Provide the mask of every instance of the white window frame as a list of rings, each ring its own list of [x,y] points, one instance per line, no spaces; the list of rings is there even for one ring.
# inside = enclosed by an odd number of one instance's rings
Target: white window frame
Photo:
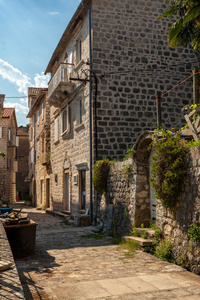
[[[4,137],[3,136],[3,127],[0,126],[0,138]]]
[[[76,49],[77,53],[77,65],[82,59],[82,41],[80,37],[77,41],[77,45]]]
[[[83,98],[79,98],[77,101],[76,106],[76,126],[78,126],[82,124],[83,122]]]
[[[72,51],[70,51],[68,55],[68,57],[67,61],[69,64],[73,64],[74,58],[74,52]],[[67,68],[67,75],[68,75],[72,74],[73,68],[73,66],[72,65],[68,65]]]
[[[57,116],[54,121],[54,142],[57,142],[59,138],[59,120]]]
[[[61,136],[64,135],[64,134],[69,132],[69,121],[70,123],[69,114],[69,107],[67,104],[67,106],[61,113]]]

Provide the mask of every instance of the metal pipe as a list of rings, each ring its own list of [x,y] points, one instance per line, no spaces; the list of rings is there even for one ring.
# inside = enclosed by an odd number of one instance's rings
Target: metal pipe
[[[92,161],[93,163],[92,156],[93,156],[92,149],[92,49],[91,30],[91,10],[89,6],[84,3],[84,1],[83,0],[82,5],[83,7],[87,8],[88,12],[88,16],[89,34],[89,52],[90,70],[90,82],[89,101],[89,124],[90,134],[89,132],[90,138],[90,222],[92,225],[93,219],[93,193],[92,174],[92,170],[93,166]]]

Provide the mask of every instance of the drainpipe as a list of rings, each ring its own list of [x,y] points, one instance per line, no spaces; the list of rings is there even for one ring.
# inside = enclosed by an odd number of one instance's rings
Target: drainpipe
[[[36,116],[34,113],[34,138],[33,136],[34,140],[33,155],[33,161],[34,159],[33,166],[33,195],[32,195],[33,197],[34,207],[36,207],[36,184],[35,173],[36,157],[35,152],[36,154],[36,141],[35,137],[36,127]]]
[[[93,219],[93,195],[92,172],[92,167],[93,169],[92,158],[93,155],[92,150],[92,50],[91,31],[91,10],[89,6],[84,3],[84,1],[83,0],[82,5],[83,7],[87,8],[88,12],[88,16],[89,34],[89,52],[90,70],[90,81],[89,100],[89,127],[90,133],[89,131],[90,141],[90,222],[92,225]]]

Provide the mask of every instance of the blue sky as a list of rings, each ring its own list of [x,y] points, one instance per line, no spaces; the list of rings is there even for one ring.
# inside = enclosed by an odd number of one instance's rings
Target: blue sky
[[[27,101],[27,89],[29,86],[46,87],[50,77],[43,75],[48,63],[55,48],[67,25],[79,4],[81,0],[0,0],[0,94],[4,94],[8,97],[15,97],[13,98],[5,98],[4,107],[15,107],[16,111],[18,126],[28,124],[29,120],[25,118],[28,112]]]

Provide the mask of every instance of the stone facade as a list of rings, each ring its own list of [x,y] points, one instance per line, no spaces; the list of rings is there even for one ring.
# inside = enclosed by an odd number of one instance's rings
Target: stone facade
[[[16,174],[17,170],[16,149],[18,142],[16,137],[17,129],[17,123],[15,113],[15,108],[3,108],[4,99],[5,95],[0,95],[0,152],[7,153],[5,157],[0,156],[0,201],[3,203],[15,203],[16,199]]]
[[[17,154],[18,168],[16,179],[16,188],[18,192],[18,196],[20,200],[23,200],[25,195],[29,193],[29,184],[26,179],[28,177],[29,167],[28,163],[29,151],[28,131],[28,127],[26,127],[20,126],[17,130],[17,136],[19,139],[19,147],[18,145],[16,156]]]
[[[122,162],[118,162],[111,165],[110,174],[108,181],[108,187],[107,194],[102,196],[98,196],[97,217],[97,226],[103,229],[104,232],[109,233],[120,235],[127,234],[125,233],[129,232],[135,219],[135,204],[134,193],[135,187],[133,183],[134,182],[135,172],[134,164],[132,159]],[[127,176],[126,172],[130,167],[130,174]]]
[[[29,169],[30,191],[34,205],[39,207],[41,206],[50,207],[50,175],[51,171],[50,154],[50,107],[47,98],[47,89],[41,88],[28,88],[29,106],[29,112],[28,117],[30,118],[29,127],[29,141],[30,145],[29,154]]]
[[[48,87],[48,97],[51,107],[50,119],[51,131],[51,205],[54,210],[64,210],[71,212],[85,211],[90,205],[90,144],[92,148],[92,169],[95,160],[105,157],[121,159],[125,155],[129,145],[134,143],[141,132],[155,128],[155,99],[157,91],[165,92],[190,75],[195,64],[195,55],[186,48],[170,49],[168,45],[167,35],[169,24],[168,20],[164,19],[156,22],[156,17],[160,15],[166,7],[165,1],[156,0],[150,1],[126,0],[122,2],[118,0],[88,0],[84,2],[90,7],[92,24],[91,39],[91,58],[89,51],[89,41],[88,10],[80,4],[60,40],[49,62],[45,73],[51,73],[51,77]],[[186,83],[165,96],[162,102],[163,128],[179,127],[184,123],[181,108],[185,105],[192,102],[192,87],[190,83]],[[90,142],[90,125],[89,120],[90,94],[92,106],[92,139]],[[138,206],[143,206],[143,199],[148,196],[148,191],[142,190]],[[92,78],[92,90],[91,95],[89,82],[90,70],[90,58],[93,67]],[[138,219],[148,219],[149,209],[144,208],[143,215],[138,215]],[[140,170],[141,174],[140,180],[145,180],[143,174],[147,172],[141,164]],[[94,211],[94,216],[98,212]]]
[[[129,144],[133,144],[136,140],[139,134],[146,130],[150,130],[155,128],[156,118],[156,102],[155,100],[157,91],[164,93],[180,82],[191,74],[194,65],[195,57],[188,49],[183,48],[171,49],[168,45],[168,37],[169,19],[165,18],[158,21],[156,19],[166,8],[166,0],[141,1],[133,0],[107,0],[97,1],[92,1],[93,48],[93,70],[98,77],[97,122],[98,141],[98,158],[107,157],[120,159],[124,156]],[[179,128],[185,123],[181,110],[183,106],[192,102],[191,83],[185,83],[162,98],[162,107],[163,127],[169,129],[174,127]]]
[[[200,247],[198,243],[192,243],[189,238],[188,233],[191,224],[195,224],[200,225],[200,200],[199,196],[200,186],[199,182],[200,168],[200,147],[190,149],[187,160],[188,160],[189,166],[186,177],[183,183],[182,188],[181,194],[179,198],[177,210],[175,214],[167,210],[163,210],[162,206],[158,201],[156,216],[157,214],[156,222],[158,226],[162,229],[165,237],[170,239],[173,243],[174,247],[173,251],[177,261],[184,263],[187,268],[187,266],[191,269],[196,273],[200,275],[200,262],[199,258],[200,252]]]

